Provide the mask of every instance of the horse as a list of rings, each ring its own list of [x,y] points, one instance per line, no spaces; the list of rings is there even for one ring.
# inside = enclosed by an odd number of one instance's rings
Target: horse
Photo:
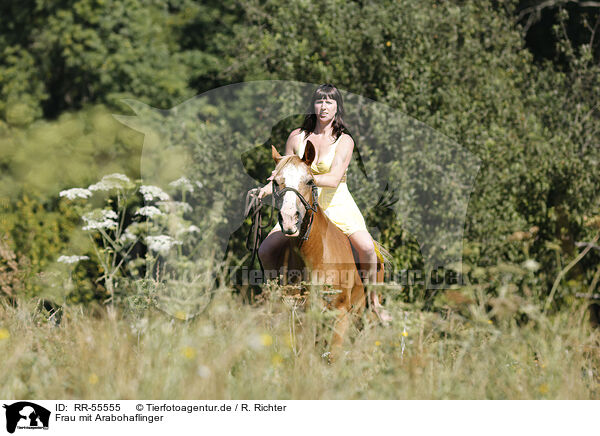
[[[329,356],[331,362],[339,356],[345,335],[349,327],[351,315],[361,315],[366,307],[366,292],[357,267],[357,261],[349,239],[327,216],[318,203],[317,189],[311,168],[312,163],[316,155],[314,145],[308,140],[303,158],[294,155],[282,157],[272,145],[272,157],[276,164],[273,180],[273,200],[279,207],[278,220],[284,235],[288,236],[289,240],[280,256],[280,268],[289,271],[304,271],[303,279],[309,279],[314,283],[316,277],[320,285],[330,285],[338,292],[328,306],[337,310]],[[377,276],[377,283],[383,282],[384,272],[384,259],[378,255]]]

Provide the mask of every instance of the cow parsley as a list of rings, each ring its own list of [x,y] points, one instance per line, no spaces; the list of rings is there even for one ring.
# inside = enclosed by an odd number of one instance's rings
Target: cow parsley
[[[182,243],[166,235],[161,235],[159,236],[146,236],[145,240],[148,246],[151,250],[159,253],[165,255],[175,245],[181,245]]]
[[[61,197],[65,197],[70,200],[73,200],[77,198],[81,198],[85,199],[91,196],[92,192],[88,189],[82,188],[71,188],[73,189],[64,190],[59,193],[60,198]]]
[[[148,185],[144,185],[140,187],[140,192],[144,195],[144,200],[148,202],[153,200],[156,198],[160,200],[169,200],[170,196],[160,188],[156,186]]]

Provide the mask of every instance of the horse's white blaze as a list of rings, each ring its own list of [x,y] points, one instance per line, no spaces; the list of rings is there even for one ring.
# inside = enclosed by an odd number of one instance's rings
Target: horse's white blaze
[[[293,192],[286,192],[284,195],[282,205],[281,207],[282,223],[284,229],[298,230],[295,215],[297,211],[297,195]],[[301,181],[306,172],[302,168],[292,165],[288,165],[283,168],[281,175],[282,174],[284,181],[286,187],[290,187],[298,190]]]

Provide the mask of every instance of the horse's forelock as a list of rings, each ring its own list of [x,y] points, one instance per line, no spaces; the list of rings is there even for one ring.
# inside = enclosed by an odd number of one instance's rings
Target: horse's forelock
[[[302,161],[298,156],[294,155],[290,155],[288,156],[284,156],[276,166],[275,170],[276,170],[277,174],[279,174],[283,168],[293,161],[296,160],[296,164],[298,163],[302,163]]]

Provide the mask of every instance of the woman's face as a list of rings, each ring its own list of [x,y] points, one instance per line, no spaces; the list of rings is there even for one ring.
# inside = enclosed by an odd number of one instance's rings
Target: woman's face
[[[314,110],[318,120],[324,123],[327,123],[332,120],[335,116],[337,112],[337,104],[336,100],[327,98],[323,98],[321,99],[317,99],[314,104]]]

